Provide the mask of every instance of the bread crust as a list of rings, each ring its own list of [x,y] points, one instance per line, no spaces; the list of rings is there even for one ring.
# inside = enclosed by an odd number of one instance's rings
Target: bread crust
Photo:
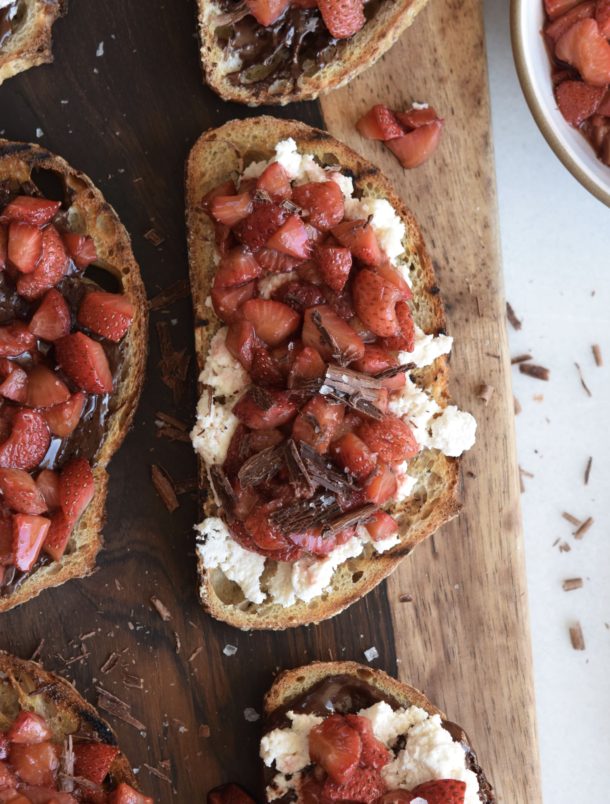
[[[46,588],[57,586],[72,578],[88,576],[94,569],[96,556],[103,544],[101,532],[104,522],[108,476],[106,467],[128,432],[136,409],[144,378],[147,351],[148,315],[147,299],[139,268],[132,251],[130,238],[114,210],[86,175],[70,167],[66,161],[38,145],[0,140],[0,183],[7,180],[18,185],[31,181],[34,169],[50,171],[60,178],[71,197],[70,218],[75,230],[90,235],[94,241],[98,256],[95,264],[112,274],[133,303],[134,318],[122,344],[121,370],[115,380],[115,389],[111,398],[111,410],[106,422],[105,437],[94,464],[95,495],[76,526],[64,557],[34,571],[11,595],[0,597],[0,612],[6,611],[36,596]]]
[[[415,321],[424,331],[436,333],[444,328],[445,321],[442,303],[437,292],[434,272],[418,226],[412,214],[394,192],[390,184],[377,168],[325,132],[302,123],[264,116],[229,123],[203,134],[191,149],[186,170],[186,198],[188,247],[195,326],[195,344],[199,370],[203,368],[211,339],[222,324],[206,301],[213,281],[215,244],[213,223],[201,207],[201,199],[211,189],[234,174],[243,172],[245,162],[272,157],[277,141],[293,137],[300,152],[314,154],[322,163],[339,165],[353,175],[355,191],[389,200],[407,227],[405,245],[415,265],[413,310]],[[458,514],[460,507],[457,494],[459,461],[434,450],[425,450],[411,462],[409,472],[424,480],[413,496],[390,511],[398,518],[401,543],[386,553],[352,559],[336,570],[332,591],[306,604],[300,602],[288,607],[269,603],[244,605],[243,600],[231,600],[230,590],[214,582],[199,558],[200,595],[204,608],[213,616],[241,629],[280,629],[319,622],[335,615],[365,595],[391,573],[402,559],[420,542]],[[414,377],[443,408],[448,402],[446,357],[441,357],[432,365],[413,372]],[[218,514],[212,495],[208,493],[203,509],[206,516]],[[204,493],[209,490],[205,466],[200,459],[200,487]]]
[[[55,21],[67,11],[67,0],[22,0],[23,6],[23,17],[18,27],[10,36],[0,51],[0,85],[7,79],[30,68],[53,61],[52,46],[52,27]]]
[[[225,100],[240,102],[254,107],[264,104],[284,105],[288,103],[315,99],[320,95],[343,86],[376,62],[397,40],[406,28],[410,26],[419,12],[426,4],[427,0],[400,0],[393,2],[386,0],[374,17],[354,36],[338,45],[335,59],[311,76],[301,76],[295,90],[275,92],[263,86],[249,88],[234,85],[228,78],[223,63],[224,51],[216,42],[214,22],[215,10],[213,0],[198,0],[198,18],[200,41],[200,54],[204,77],[209,86]]]
[[[21,659],[0,650],[0,730],[9,724],[19,709],[34,712],[44,717],[51,729],[55,741],[63,741],[69,734],[82,733],[105,745],[118,746],[116,735],[108,723],[102,719],[96,709],[83,698],[70,683],[61,677],[44,669],[36,662]],[[117,783],[124,782],[137,789],[136,781],[129,760],[120,752],[114,760],[109,772]]]

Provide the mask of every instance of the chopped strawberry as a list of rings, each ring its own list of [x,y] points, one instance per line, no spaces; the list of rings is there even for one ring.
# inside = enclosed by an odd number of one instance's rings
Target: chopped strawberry
[[[417,108],[413,107],[405,112],[397,112],[396,116],[400,123],[407,131],[427,125],[440,119],[434,108],[430,106],[422,108]]]
[[[257,338],[253,324],[249,320],[237,319],[230,324],[227,333],[225,342],[228,350],[234,358],[238,360],[246,370],[249,370],[252,364],[253,351],[259,342]]]
[[[9,226],[8,239],[8,259],[12,266],[22,273],[29,273],[35,270],[42,251],[43,232],[35,225],[13,221]]]
[[[398,361],[396,357],[380,347],[375,345],[365,345],[365,355],[353,364],[353,368],[359,371],[370,375],[375,376],[389,369],[392,369],[398,366]],[[384,387],[390,390],[395,390],[404,386],[406,381],[405,372],[401,371],[394,376],[382,380]]]
[[[245,0],[250,12],[261,25],[266,26],[271,25],[279,19],[289,5],[290,0]]]
[[[430,804],[464,804],[466,789],[466,783],[462,781],[451,779],[441,779],[423,783],[414,788],[411,792],[416,797],[424,798]]]
[[[35,482],[38,489],[43,498],[45,506],[45,510],[49,511],[53,511],[60,506],[59,491],[59,476],[57,472],[47,469],[43,469],[38,475]]]
[[[93,498],[95,491],[95,484],[93,474],[87,460],[83,458],[75,458],[65,465],[61,471],[59,479],[59,495],[61,508],[67,520],[71,523],[76,523]]]
[[[295,441],[305,442],[315,449],[320,455],[327,452],[331,442],[335,438],[344,416],[344,405],[336,402],[327,400],[324,396],[318,394],[305,404],[293,423],[292,436]]]
[[[332,36],[337,39],[345,39],[353,36],[363,27],[366,21],[364,14],[364,0],[318,0],[318,5],[324,23]]]
[[[213,789],[207,793],[207,804],[255,804],[254,799],[249,796],[241,787],[235,784],[226,784]]]
[[[306,381],[322,377],[325,373],[326,369],[326,364],[318,351],[314,348],[307,346],[303,346],[297,353],[290,368],[287,384],[290,389],[297,388]]]
[[[375,266],[382,262],[383,256],[374,231],[371,225],[366,220],[347,220],[332,229],[333,236],[344,246],[350,249],[354,257],[367,265]]]
[[[55,780],[59,765],[58,747],[50,741],[33,744],[23,744],[17,743],[12,745],[10,751],[10,763],[23,783],[39,787],[55,787]]]
[[[66,438],[75,430],[80,420],[86,401],[86,394],[80,391],[71,395],[67,401],[44,410],[43,414],[46,421],[52,434],[61,438]]]
[[[302,259],[289,256],[289,255],[276,250],[264,247],[257,251],[255,257],[257,263],[266,273],[283,273],[291,271],[302,263]]]
[[[286,392],[276,391],[267,388],[261,393],[262,389],[250,389],[242,396],[233,409],[234,415],[248,427],[255,430],[274,428],[286,423],[295,417],[297,411],[297,405],[291,400]]]
[[[364,343],[357,333],[327,305],[319,305],[305,310],[302,334],[303,343],[318,350],[324,359],[328,361],[341,359],[346,362],[350,362],[364,356]]]
[[[36,411],[24,409],[19,409],[14,416],[11,432],[7,439],[0,443],[0,467],[24,469],[29,471],[35,469],[43,459],[48,449],[50,442],[50,436],[49,429],[42,415]]]
[[[29,196],[17,196],[4,208],[0,217],[0,221],[4,222],[15,221],[21,222],[37,226],[43,226],[51,221],[61,206],[60,202]]]
[[[253,431],[248,434],[248,445],[254,454],[270,447],[276,446],[284,440],[283,434],[278,429],[270,429],[266,430],[261,430]]]
[[[100,343],[93,340],[83,333],[77,332],[62,338],[55,342],[56,359],[60,367],[70,380],[81,390],[94,394],[110,393],[113,389],[113,380],[105,351]]]
[[[396,312],[396,305],[400,298],[400,293],[397,286],[387,281],[379,274],[368,269],[362,269],[356,276],[353,283],[353,294],[354,306],[356,313],[360,319],[372,332],[381,337],[390,337],[399,334],[400,328]]]
[[[606,91],[606,92],[597,110],[597,114],[606,117],[610,117],[610,89]]]
[[[365,526],[373,541],[383,540],[389,538],[398,532],[398,525],[395,519],[384,511],[379,510],[370,520],[366,522]]]
[[[108,795],[107,804],[154,804],[154,800],[140,793],[125,782],[120,782],[113,792]]]
[[[296,271],[300,280],[312,285],[319,286],[323,284],[323,281],[319,267],[313,260],[309,260],[302,263],[297,267]]]
[[[312,182],[293,187],[293,200],[303,211],[308,222],[322,232],[327,232],[343,220],[344,212],[344,197],[339,187],[334,181]]]
[[[291,198],[292,193],[290,179],[284,168],[277,162],[272,162],[265,169],[257,181],[257,189],[267,193],[273,201],[280,201]]]
[[[610,38],[610,0],[597,0],[595,11],[595,17],[602,35],[607,38]]]
[[[432,156],[439,144],[444,124],[443,120],[439,119],[427,125],[416,128],[399,138],[387,142],[387,146],[394,154],[405,169],[411,169],[419,166]]]
[[[256,546],[262,550],[271,553],[281,550],[285,550],[289,545],[288,540],[282,529],[275,525],[271,518],[271,514],[278,509],[278,505],[277,500],[254,509],[244,522],[245,529]]]
[[[35,269],[32,273],[18,277],[17,290],[18,294],[29,300],[40,298],[47,290],[56,285],[69,269],[69,261],[60,235],[55,227],[51,225],[43,230],[42,243],[42,253]]]
[[[371,473],[375,467],[376,463],[376,456],[372,453],[364,442],[354,432],[347,432],[331,445],[331,453],[340,466],[346,469],[359,481],[365,480]]]
[[[267,246],[295,258],[306,259],[310,256],[312,249],[312,245],[308,238],[308,233],[303,222],[299,216],[293,214],[286,221],[267,241]]]
[[[402,136],[404,132],[395,115],[388,107],[382,104],[376,104],[357,121],[356,127],[360,134],[368,139],[385,141]]]
[[[578,70],[585,81],[594,86],[605,86],[610,83],[610,44],[601,33],[597,22],[592,19],[583,19],[576,23],[563,34],[557,43],[555,51],[557,58],[570,64]]]
[[[386,791],[386,785],[379,771],[369,767],[358,767],[343,784],[338,784],[330,778],[325,781],[322,791],[323,798],[331,801],[346,802],[358,802],[362,804],[373,804]]]
[[[321,245],[317,247],[316,256],[324,282],[332,289],[338,292],[342,291],[348,279],[352,265],[352,255],[348,248]]]
[[[44,296],[29,325],[29,330],[37,337],[47,341],[54,341],[69,334],[71,326],[71,314],[63,295],[53,287]]]
[[[75,759],[74,774],[98,785],[102,785],[115,759],[119,753],[119,747],[98,742],[79,741],[74,746]]]
[[[204,195],[201,201],[201,206],[204,211],[209,212],[210,205],[214,198],[218,196],[228,196],[235,195],[237,192],[235,182],[230,179],[217,185]]]
[[[14,801],[17,796],[16,788],[18,783],[18,779],[5,762],[0,762],[0,797],[4,793],[8,794],[6,798],[0,798],[0,801]],[[27,799],[20,803],[17,798],[17,804],[27,804]],[[5,756],[5,758],[8,754],[8,749]],[[13,791],[15,795],[13,797]]]
[[[323,294],[319,287],[311,283],[296,280],[292,280],[283,284],[273,292],[272,296],[275,300],[280,301],[301,313],[306,309],[323,303],[325,299]]]
[[[578,127],[587,119],[595,114],[605,94],[605,87],[596,87],[590,86],[582,81],[575,81],[569,80],[561,83],[556,89],[556,97],[559,108],[567,122],[574,127]]]
[[[383,505],[395,496],[397,489],[397,482],[395,474],[387,464],[383,463],[379,463],[373,472],[366,481],[364,488],[364,495],[366,500],[377,505]]]
[[[8,252],[8,227],[0,222],[0,271],[5,270],[7,266]]]
[[[77,269],[83,270],[97,260],[97,252],[95,244],[93,240],[90,236],[73,233],[63,233],[62,238],[68,255],[72,260]]]
[[[18,513],[13,515],[13,541],[14,563],[17,569],[26,572],[32,568],[38,557],[50,526],[50,521],[47,517]]]
[[[232,227],[252,213],[254,206],[252,198],[249,193],[242,193],[237,195],[219,196],[214,197],[210,204],[210,211],[213,217],[219,222],[227,226]]]
[[[567,30],[579,20],[587,18],[593,18],[595,13],[595,0],[589,0],[586,2],[582,2],[551,22],[545,27],[544,32],[550,40],[552,44],[555,44]]]
[[[134,315],[134,307],[126,295],[99,291],[93,291],[85,295],[79,307],[77,318],[79,324],[94,333],[117,343],[123,338],[129,328]]]
[[[405,302],[399,302],[396,306],[396,316],[400,327],[400,331],[398,335],[391,337],[383,338],[381,342],[383,348],[392,351],[403,351],[412,352],[415,346],[415,326],[410,308]]]
[[[32,476],[26,471],[19,469],[12,469],[0,468],[0,490],[3,496],[4,503],[10,508],[18,513],[33,514],[42,514],[48,509],[45,500]]]
[[[405,302],[411,299],[413,295],[410,287],[403,275],[398,272],[387,260],[386,260],[373,267],[374,271],[382,276],[388,282],[395,285],[400,291],[401,297]]]
[[[250,375],[253,383],[263,387],[284,387],[284,377],[278,365],[267,349],[263,347],[254,347]]]
[[[289,212],[279,204],[273,203],[269,204],[263,204],[255,208],[253,212],[237,224],[234,230],[235,236],[253,252],[267,245],[270,238],[285,222],[289,216]]]
[[[25,402],[27,393],[27,386],[28,378],[25,370],[15,363],[5,358],[0,358],[0,378],[2,378],[0,385],[0,395],[7,399],[20,403]]]
[[[344,716],[334,714],[326,718],[319,724],[312,729],[309,735],[309,752],[311,760],[322,767],[334,783],[341,784],[347,782],[357,768],[361,758],[362,744],[359,733],[349,725]]]
[[[224,322],[229,323],[233,321],[238,315],[239,310],[246,301],[255,297],[257,292],[255,280],[245,284],[231,288],[221,288],[214,285],[211,291],[211,297],[214,309],[218,317]]]
[[[382,461],[399,462],[414,457],[420,450],[411,429],[406,423],[393,414],[387,414],[380,420],[366,419],[358,429],[357,434],[365,442],[372,452],[377,453]]]
[[[16,357],[24,353],[32,350],[36,344],[36,337],[31,333],[26,324],[20,321],[14,321],[13,323],[0,326],[0,357]]]
[[[333,536],[322,535],[321,528],[318,527],[296,533],[292,533],[289,537],[292,542],[305,552],[320,557],[326,556],[336,548],[338,543],[336,538]]]
[[[294,310],[284,303],[268,299],[252,299],[243,304],[240,311],[244,318],[252,323],[257,336],[270,346],[276,346],[286,339],[299,328],[301,321],[301,316]]]
[[[59,510],[50,515],[50,526],[42,547],[42,550],[50,556],[54,561],[59,561],[64,554],[74,527],[74,525],[68,521],[62,511]]]
[[[377,739],[374,734],[371,721],[364,717],[354,714],[347,714],[346,719],[350,726],[360,733],[362,744],[361,765],[368,768],[379,769],[388,763],[392,757],[391,752],[386,748],[384,744]]]
[[[577,4],[580,0],[544,0],[544,4],[545,10],[550,19],[554,19],[560,16]]]
[[[37,365],[31,371],[28,376],[26,402],[26,406],[34,408],[47,408],[64,403],[70,399],[70,392],[66,385],[59,378],[57,374],[46,367],[42,365]]]

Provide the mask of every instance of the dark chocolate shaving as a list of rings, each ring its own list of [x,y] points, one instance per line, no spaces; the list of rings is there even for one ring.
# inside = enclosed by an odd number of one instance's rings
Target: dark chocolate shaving
[[[247,459],[238,472],[238,479],[243,487],[254,486],[275,476],[282,466],[284,458],[283,454],[284,450],[283,445],[278,445],[266,448]]]
[[[284,455],[289,475],[290,482],[294,488],[297,496],[310,496],[315,487],[299,451],[297,445],[291,437],[284,445]]]
[[[351,361],[342,351],[338,343],[334,337],[326,328],[323,324],[321,316],[318,310],[314,310],[312,314],[312,319],[326,345],[331,349],[333,358],[342,366],[346,366]]]
[[[383,418],[383,411],[375,404],[379,399],[382,388],[382,380],[344,367],[332,365],[328,366],[321,391],[325,396],[333,398],[372,418],[379,420]]]
[[[416,363],[407,363],[405,364],[400,364],[396,366],[388,368],[374,375],[375,379],[385,379],[394,377],[401,373],[409,371],[416,368]]]
[[[234,508],[235,500],[235,496],[231,485],[222,467],[218,464],[215,464],[210,467],[210,477],[215,495],[220,502],[221,507],[228,516],[231,516]]]
[[[272,522],[286,534],[299,533],[331,520],[341,512],[334,496],[323,494],[311,499],[298,501],[285,506],[271,514],[270,518]]]
[[[301,442],[299,446],[300,455],[307,471],[308,475],[315,484],[335,493],[340,496],[344,496],[355,489],[350,477],[344,473],[336,470],[329,461],[319,454],[308,444]]]
[[[271,394],[263,388],[256,385],[252,385],[249,390],[249,395],[257,406],[262,410],[269,410],[273,404],[273,398]]]
[[[369,504],[357,510],[346,513],[330,521],[323,529],[322,536],[333,536],[350,527],[367,521],[378,511],[378,506],[373,504]]]

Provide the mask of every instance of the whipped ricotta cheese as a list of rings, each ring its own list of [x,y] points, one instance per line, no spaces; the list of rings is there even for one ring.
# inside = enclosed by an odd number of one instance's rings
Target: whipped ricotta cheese
[[[357,713],[370,721],[375,736],[393,752],[393,759],[380,771],[389,789],[411,789],[424,782],[436,779],[453,779],[464,781],[466,785],[465,804],[479,804],[479,787],[477,775],[466,767],[466,753],[461,744],[454,741],[451,735],[443,726],[439,715],[430,715],[424,709],[414,706],[394,710],[387,702],[382,701]],[[323,720],[319,717],[288,712],[287,716],[291,721],[290,728],[274,729],[261,739],[260,755],[267,767],[275,767],[277,773],[267,791],[268,800],[272,800],[297,787],[300,779],[300,772],[309,765],[308,739],[310,730]],[[399,737],[405,736],[404,748],[399,749],[395,747]]]

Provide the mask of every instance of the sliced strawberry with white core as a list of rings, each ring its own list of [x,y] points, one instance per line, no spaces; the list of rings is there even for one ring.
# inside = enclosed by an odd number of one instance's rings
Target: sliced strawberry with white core
[[[60,202],[31,196],[17,196],[4,208],[0,217],[0,221],[4,222],[11,221],[17,221],[41,227],[50,222],[56,214],[61,206]]]
[[[83,270],[97,260],[97,252],[95,244],[93,240],[90,236],[73,233],[63,233],[62,237],[67,253],[79,270]]]
[[[10,743],[23,744],[36,744],[44,742],[48,740],[53,736],[50,728],[47,724],[43,717],[33,712],[21,710],[9,728],[7,734],[7,738]]]
[[[347,220],[332,228],[332,234],[340,243],[351,251],[354,257],[366,265],[373,266],[380,264],[384,258],[373,227],[365,220]]]
[[[50,432],[45,420],[40,412],[26,409],[18,409],[13,418],[10,434],[7,439],[0,443],[0,468],[15,468],[30,471],[36,468],[46,455],[50,442]]]
[[[26,402],[26,406],[34,408],[49,408],[63,403],[70,399],[70,392],[66,385],[59,378],[56,373],[42,365],[38,365],[33,368],[28,376]]]
[[[361,135],[369,139],[385,141],[399,137],[403,135],[404,131],[397,119],[396,115],[386,106],[382,104],[376,104],[355,123],[357,129]]]
[[[76,523],[93,498],[95,491],[94,477],[89,462],[83,458],[76,458],[69,462],[61,471],[59,479],[59,495],[61,508],[68,522]]]
[[[16,513],[13,517],[13,540],[14,562],[15,567],[24,572],[29,572],[37,560],[46,536],[50,526],[50,520],[44,517],[26,514]]]
[[[53,287],[44,296],[29,324],[29,330],[38,338],[48,341],[54,341],[69,334],[71,326],[71,315],[67,303],[61,293]]]
[[[86,397],[85,393],[79,391],[71,395],[67,401],[44,410],[43,414],[52,434],[61,438],[68,437],[77,427],[82,415],[86,401]]]
[[[0,377],[2,380],[0,383],[0,396],[18,403],[24,403],[27,395],[27,390],[28,376],[24,369],[14,362],[5,358],[0,358]]]
[[[25,470],[0,468],[0,491],[2,492],[3,500],[7,506],[16,512],[30,514],[43,514],[48,508],[44,497],[31,475]]]
[[[240,221],[250,215],[254,207],[252,198],[249,193],[241,193],[243,194],[224,196],[220,195],[213,198],[210,204],[210,211],[215,220],[230,227],[232,227]]]
[[[26,274],[35,270],[42,253],[43,232],[35,225],[15,221],[10,224],[8,234],[8,259],[11,265],[20,272]]]
[[[347,364],[364,356],[364,343],[357,333],[327,305],[320,305],[305,310],[302,334],[303,343],[316,349],[326,361],[344,360]]]
[[[281,227],[271,236],[267,242],[267,247],[274,249],[289,256],[305,260],[309,257],[312,251],[312,244],[308,237],[308,232],[301,218],[297,215],[291,215]]]
[[[344,199],[341,190],[336,182],[330,180],[323,182],[311,182],[295,186],[293,190],[293,200],[303,211],[305,220],[317,229],[323,232],[327,232],[342,221],[344,214]]]
[[[36,337],[30,331],[27,325],[20,321],[16,321],[11,324],[0,326],[0,357],[16,357],[32,350],[36,344]]]
[[[236,247],[222,257],[216,272],[214,280],[214,286],[220,288],[230,288],[243,285],[252,280],[256,279],[261,276],[262,272],[260,264],[246,248],[242,247]]]
[[[38,475],[35,482],[38,489],[43,498],[46,508],[44,509],[51,512],[60,507],[59,490],[59,476],[57,472],[47,469],[43,469]]]
[[[77,332],[60,339],[55,343],[56,357],[59,365],[68,378],[72,382],[80,389],[89,393],[96,394],[110,393],[113,389],[112,376],[106,355],[102,345],[98,342],[91,339],[83,333]]]
[[[70,264],[61,236],[54,225],[50,225],[42,231],[42,252],[34,270],[30,273],[19,277],[17,281],[17,290],[18,294],[29,300],[38,299],[49,289],[56,285],[67,272]]]
[[[297,312],[287,305],[277,301],[264,299],[253,299],[245,302],[241,308],[240,313],[246,320],[251,322],[258,337],[271,347],[279,344],[297,330],[301,322],[301,317]]]
[[[125,335],[131,324],[135,311],[133,305],[125,295],[98,291],[93,291],[85,295],[80,305],[77,318],[79,324],[92,332],[113,342],[118,343]]]

